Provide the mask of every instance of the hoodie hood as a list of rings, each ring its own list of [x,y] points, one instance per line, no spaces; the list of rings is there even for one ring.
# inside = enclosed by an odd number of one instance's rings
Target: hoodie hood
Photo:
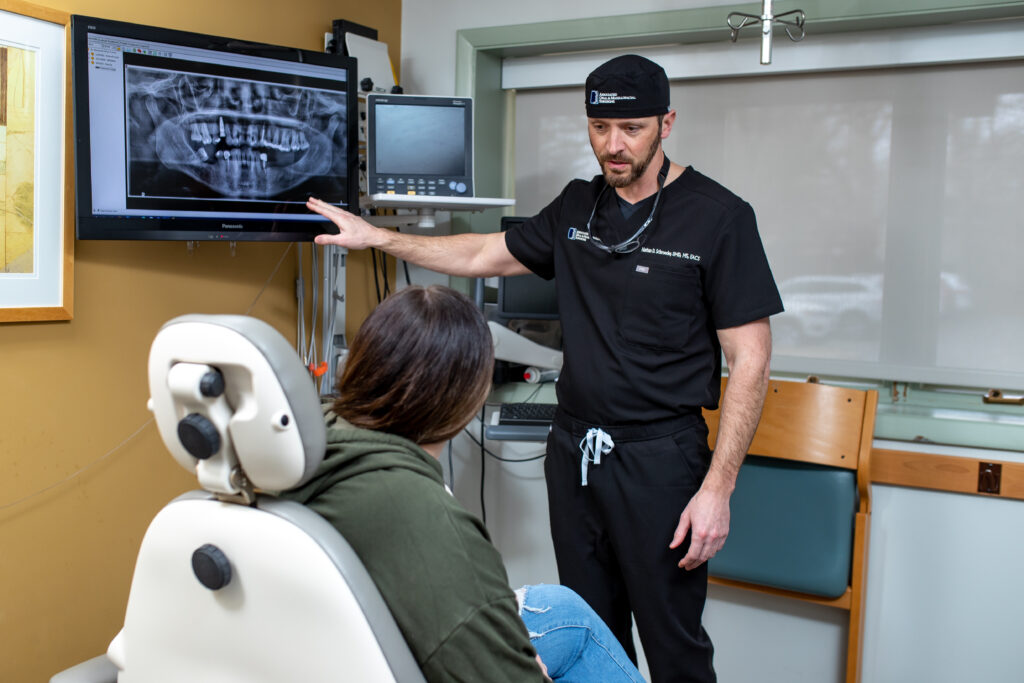
[[[434,481],[440,486],[444,486],[442,471],[439,461],[417,445],[405,438],[386,433],[355,427],[331,411],[328,403],[324,408],[327,427],[327,444],[324,459],[311,480],[302,486],[288,492],[287,498],[305,504],[337,483],[369,472],[386,469],[406,469]]]

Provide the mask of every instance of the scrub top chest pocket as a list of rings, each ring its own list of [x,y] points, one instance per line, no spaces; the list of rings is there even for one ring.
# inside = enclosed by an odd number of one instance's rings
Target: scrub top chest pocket
[[[657,349],[678,349],[684,345],[702,296],[701,281],[698,266],[682,263],[678,264],[640,259],[627,279],[620,315],[620,335],[626,343]]]

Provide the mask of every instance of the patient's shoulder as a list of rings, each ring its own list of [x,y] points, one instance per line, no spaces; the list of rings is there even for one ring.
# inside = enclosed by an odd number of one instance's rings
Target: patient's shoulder
[[[515,624],[515,602],[500,555],[490,541],[485,526],[438,483],[408,470],[384,470],[366,473],[333,487],[314,502],[314,507],[338,528],[363,562],[421,664],[457,633],[480,627],[479,619],[495,619],[496,611],[505,613],[498,620],[507,619],[509,610]]]

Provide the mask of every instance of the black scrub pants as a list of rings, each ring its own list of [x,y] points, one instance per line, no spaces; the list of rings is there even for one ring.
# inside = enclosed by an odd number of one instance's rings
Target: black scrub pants
[[[654,683],[685,682],[714,683],[713,646],[701,623],[707,588],[707,565],[688,571],[677,566],[689,546],[689,537],[675,551],[668,548],[684,507],[703,482],[710,460],[706,427],[700,412],[652,424],[621,427],[602,427],[616,444],[611,452],[601,456],[600,464],[589,463],[587,486],[581,486],[581,442],[589,428],[602,426],[582,423],[558,411],[548,441],[545,466],[551,526],[560,582],[576,591],[601,615],[635,663],[631,613],[635,618]]]

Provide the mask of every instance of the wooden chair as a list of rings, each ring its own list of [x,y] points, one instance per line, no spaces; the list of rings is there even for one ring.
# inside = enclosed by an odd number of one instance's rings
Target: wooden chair
[[[842,609],[849,611],[849,629],[846,665],[846,683],[860,683],[861,659],[868,544],[871,508],[870,487],[870,457],[878,397],[877,391],[863,391],[808,382],[771,381],[769,386],[760,422],[732,498],[732,530],[723,550],[709,563],[710,583],[742,588]],[[764,537],[780,531],[772,528],[774,508],[787,508],[792,520],[821,513],[805,509],[810,496],[798,495],[766,500],[778,486],[766,486],[754,471],[759,467],[776,468],[773,481],[785,481],[787,477],[817,477],[836,473],[845,478],[849,493],[835,498],[845,498],[849,508],[825,494],[809,504],[840,507],[823,513],[837,515],[840,528],[846,524],[842,515],[849,514],[853,543],[840,540],[838,550],[795,547],[799,552],[824,552],[844,563],[849,549],[849,579],[844,591],[840,582],[837,596],[801,588],[805,578],[815,579],[815,562],[804,563],[795,573],[784,563],[792,558],[773,541],[766,546]],[[712,449],[718,432],[719,411],[705,411]],[[805,544],[803,537],[792,532],[779,543]],[[773,567],[782,571],[782,576],[770,577]],[[812,488],[800,483],[800,492]],[[793,573],[808,575],[804,577],[786,576]],[[794,466],[780,461],[796,461]],[[728,571],[720,570],[723,563]]]

